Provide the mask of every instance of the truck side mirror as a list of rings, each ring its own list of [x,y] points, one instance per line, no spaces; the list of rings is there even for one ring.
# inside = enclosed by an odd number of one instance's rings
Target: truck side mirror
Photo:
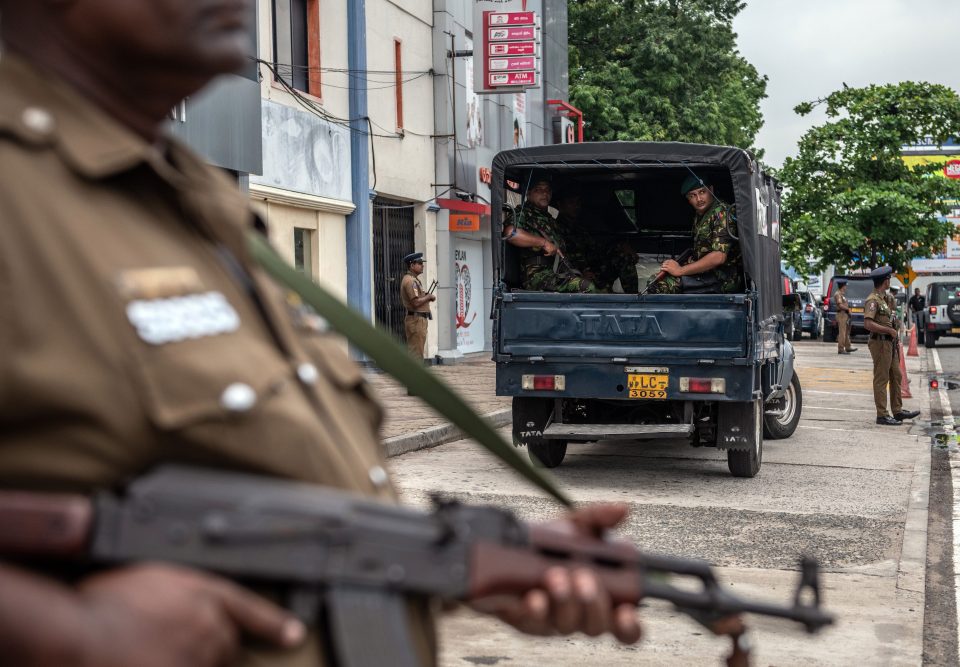
[[[794,294],[783,295],[783,308],[784,312],[795,312],[801,310],[801,299],[799,294],[794,293]]]

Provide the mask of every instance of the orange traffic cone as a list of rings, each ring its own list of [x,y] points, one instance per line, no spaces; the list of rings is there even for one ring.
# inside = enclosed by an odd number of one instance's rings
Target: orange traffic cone
[[[900,370],[902,379],[901,386],[901,398],[913,398],[909,387],[910,381],[906,371],[905,362],[902,345],[898,340],[897,344]]]
[[[915,325],[910,328],[909,346],[907,352],[907,356],[919,356],[917,342],[917,326]]]

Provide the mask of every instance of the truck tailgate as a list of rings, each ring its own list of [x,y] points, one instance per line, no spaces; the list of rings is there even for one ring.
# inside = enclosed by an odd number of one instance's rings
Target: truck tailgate
[[[708,357],[715,359],[730,359],[747,356],[747,321],[751,308],[750,299],[744,294],[676,295],[576,295],[548,293],[514,292],[503,295],[498,326],[497,354],[524,357],[599,359],[642,357],[685,359]]]

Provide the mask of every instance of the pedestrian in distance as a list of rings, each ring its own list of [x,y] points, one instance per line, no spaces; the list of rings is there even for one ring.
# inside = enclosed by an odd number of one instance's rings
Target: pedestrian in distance
[[[868,345],[873,363],[873,389],[877,414],[876,423],[882,425],[900,425],[903,420],[915,418],[920,412],[903,410],[901,395],[902,378],[899,363],[899,356],[902,352],[899,344],[895,310],[891,307],[887,292],[893,270],[889,265],[872,270],[870,275],[874,284],[874,289],[865,301],[864,308],[865,327],[870,333]],[[887,398],[889,394],[890,412],[887,408]]]
[[[925,315],[926,309],[925,296],[921,292],[919,288],[914,288],[914,293],[909,300],[908,305],[912,321],[917,330],[917,342],[922,345],[925,341]]]
[[[838,278],[836,282],[837,292],[835,300],[837,314],[838,336],[838,354],[850,354],[858,349],[851,346],[851,335],[852,325],[849,304],[846,295],[847,280]]]
[[[436,300],[436,295],[425,291],[420,280],[424,267],[423,253],[416,252],[406,255],[402,260],[407,267],[407,271],[401,280],[400,289],[401,302],[405,310],[404,326],[407,348],[411,355],[420,360],[424,359],[424,350],[428,329],[428,322],[432,317],[429,304]]]
[[[290,309],[285,293],[250,256],[245,236],[254,223],[248,200],[225,173],[207,164],[165,131],[169,110],[217,76],[248,65],[251,4],[242,0],[0,0],[0,162],[5,168],[0,187],[0,344],[0,488],[89,494],[115,489],[156,464],[181,463],[244,471],[342,489],[390,503],[397,502],[380,445],[381,406],[373,400],[360,368],[342,351],[342,341]],[[208,667],[228,665],[303,667],[329,664],[323,628],[305,628],[292,614],[246,586],[196,570],[156,563],[69,574],[38,562],[0,564],[0,663],[24,667],[95,665],[99,667]],[[613,605],[606,587],[592,571],[557,568],[521,597],[470,601],[529,634],[585,632],[635,643],[640,635],[634,605]],[[435,664],[434,611],[430,600],[411,600],[403,612],[423,665]],[[562,525],[573,534],[599,535],[625,518],[624,506],[601,505],[571,513]]]

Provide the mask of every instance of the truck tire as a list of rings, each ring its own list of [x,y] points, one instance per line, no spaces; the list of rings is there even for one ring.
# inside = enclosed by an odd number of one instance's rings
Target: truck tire
[[[927,348],[934,348],[936,344],[937,339],[937,335],[930,333],[926,333],[924,340],[924,346]]]
[[[763,437],[763,400],[753,400],[752,418],[753,423],[747,426],[752,432],[752,448],[745,450],[739,450],[731,449],[727,450],[728,468],[734,477],[751,478],[758,474],[762,461]]]
[[[533,397],[514,397],[512,403],[512,432],[514,445],[527,447],[530,460],[537,467],[555,468],[561,464],[565,456],[567,442],[560,440],[547,440],[542,437],[542,433],[550,419],[554,408],[554,399]]]
[[[823,342],[829,343],[837,341],[837,333],[836,329],[828,324],[825,324],[824,327]]]
[[[802,393],[799,379],[795,371],[786,390],[784,397],[782,415],[772,415],[764,414],[764,436],[771,439],[783,439],[792,436],[798,425],[801,416],[802,406]]]
[[[533,444],[528,444],[528,455],[532,464],[536,467],[550,468],[554,468],[560,465],[564,459],[567,448],[567,442],[560,440],[548,440]]]

